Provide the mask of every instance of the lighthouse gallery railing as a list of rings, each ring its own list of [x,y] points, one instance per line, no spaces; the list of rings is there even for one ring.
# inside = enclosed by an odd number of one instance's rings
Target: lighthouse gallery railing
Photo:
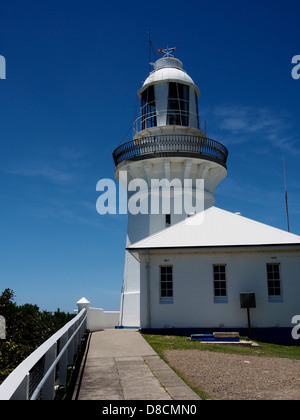
[[[152,157],[179,156],[186,156],[207,159],[218,163],[226,168],[226,163],[228,155],[228,151],[226,147],[217,141],[204,137],[178,134],[167,134],[163,135],[156,135],[145,137],[137,138],[122,144],[116,148],[113,154],[114,161],[116,166],[123,161],[130,160],[136,160],[147,159]]]

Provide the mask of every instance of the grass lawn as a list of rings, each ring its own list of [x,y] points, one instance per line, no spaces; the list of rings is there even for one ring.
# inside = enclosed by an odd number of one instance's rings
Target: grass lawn
[[[145,339],[162,358],[164,357],[163,352],[166,350],[184,350],[191,349],[206,350],[230,354],[251,355],[265,357],[275,357],[295,359],[300,360],[300,346],[285,346],[255,341],[260,347],[247,347],[235,345],[203,344],[199,341],[191,341],[190,337],[182,336],[155,335],[147,334],[142,334]]]
[[[300,360],[300,346],[285,346],[274,344],[259,342],[255,341],[260,347],[248,347],[237,345],[202,344],[198,341],[191,341],[190,337],[182,336],[156,335],[145,334],[141,334],[144,338],[152,347],[162,359],[168,363],[163,352],[169,350],[183,350],[196,349],[202,351],[206,350],[207,351],[241,355],[249,355],[263,357],[274,357],[296,359]],[[194,386],[189,382],[188,378],[184,377],[179,371],[174,369],[179,376],[203,399],[210,398],[202,390]],[[242,336],[241,339],[245,339]]]

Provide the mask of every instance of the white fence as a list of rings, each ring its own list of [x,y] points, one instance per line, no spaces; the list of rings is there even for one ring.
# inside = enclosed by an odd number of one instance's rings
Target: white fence
[[[113,328],[119,324],[119,312],[104,311],[103,309],[90,308],[90,303],[84,297],[77,303],[78,309],[78,315],[52,336],[46,341],[28,357],[10,374],[0,386],[0,400],[33,400],[37,399],[48,400],[54,400],[55,380],[59,387],[65,387],[67,383],[67,378],[68,366],[73,365],[74,361],[74,357],[82,341],[83,335],[87,330],[92,332],[101,330],[105,328]]]
[[[32,400],[37,399],[50,400],[54,400],[54,390],[55,380],[58,380],[59,386],[65,386],[67,381],[67,374],[68,366],[73,364],[75,355],[81,342],[83,335],[86,330],[87,311],[84,307],[75,318],[70,321],[62,328],[47,340],[19,365],[5,380],[0,386],[0,400]]]

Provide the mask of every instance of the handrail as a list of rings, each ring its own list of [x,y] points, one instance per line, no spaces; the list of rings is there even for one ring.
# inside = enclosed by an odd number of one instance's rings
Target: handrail
[[[221,165],[226,168],[226,164],[228,155],[228,151],[226,147],[217,141],[205,137],[182,134],[158,134],[145,137],[137,138],[122,144],[115,149],[113,153],[114,162],[116,166],[126,160],[138,160],[156,157],[175,156],[186,156],[213,161]]]
[[[68,365],[72,365],[74,357],[81,342],[81,340],[86,329],[87,309],[83,308],[78,315],[48,339],[20,364],[5,380],[0,386],[0,400],[21,400],[36,399],[42,392],[41,399],[54,399],[55,366],[59,363],[59,370],[58,377],[60,386],[65,386],[67,381],[67,373]],[[43,372],[36,375],[35,368],[38,367]],[[39,376],[37,383],[32,385],[35,376]]]
[[[164,124],[167,124],[168,117],[173,116],[179,117],[182,122],[178,125],[185,126],[191,126],[191,120],[194,119],[194,126],[202,131],[206,134],[207,124],[206,120],[198,113],[193,112],[187,109],[170,109],[172,108],[164,109],[156,109],[148,112],[142,112],[140,116],[136,118],[132,125],[133,131],[133,136],[144,129],[157,126],[157,119],[165,119]],[[187,119],[188,124],[183,124],[183,120]],[[156,123],[153,122],[156,120]]]
[[[54,369],[65,352],[83,324],[86,320],[86,315],[78,327],[69,339],[56,358],[48,370],[44,375],[43,379],[39,383],[30,399],[33,400],[37,399],[37,398],[43,387],[50,375],[54,370]]]

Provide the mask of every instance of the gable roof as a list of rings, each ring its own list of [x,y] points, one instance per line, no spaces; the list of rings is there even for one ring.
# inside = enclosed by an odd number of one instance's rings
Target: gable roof
[[[300,245],[300,236],[290,233],[233,213],[214,207],[210,208],[146,238],[131,245],[128,250],[133,251],[139,249],[162,248],[209,247],[239,246],[266,245],[275,245],[282,244],[289,245],[296,244]]]

